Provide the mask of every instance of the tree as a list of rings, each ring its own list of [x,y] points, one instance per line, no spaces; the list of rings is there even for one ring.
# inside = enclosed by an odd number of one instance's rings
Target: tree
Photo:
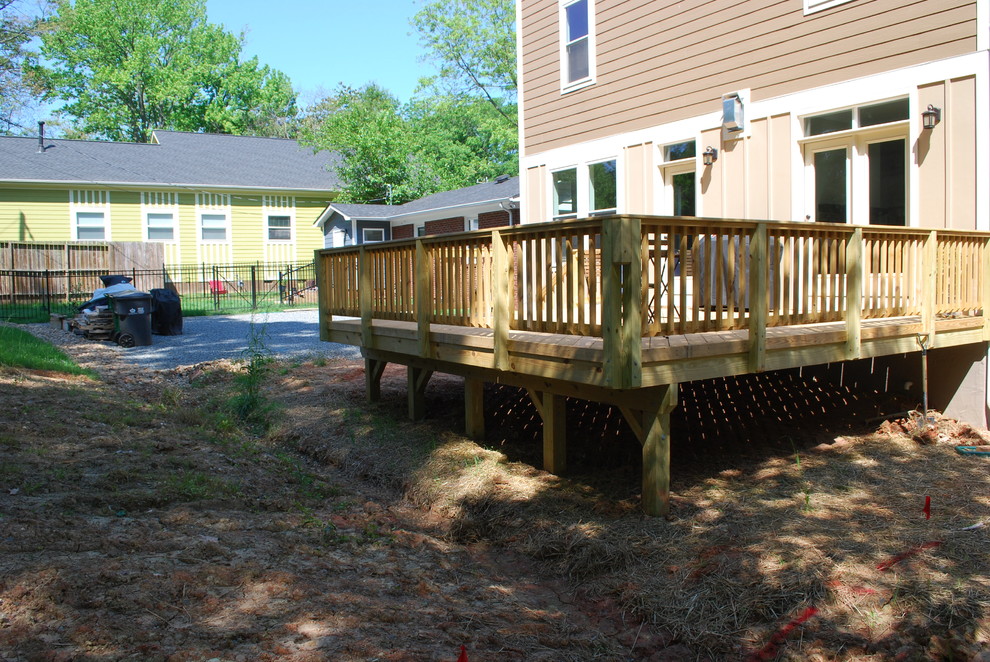
[[[438,75],[421,80],[421,88],[442,96],[485,98],[505,123],[514,127],[516,123],[516,92],[517,88],[514,0],[435,0],[418,12],[412,20],[431,59],[438,64]]]
[[[25,65],[31,55],[29,47],[30,40],[35,36],[38,21],[34,16],[24,13],[19,0],[0,0],[0,126],[7,130],[16,125],[15,116],[32,103],[37,93],[37,89],[25,74]]]
[[[46,22],[42,35],[41,54],[50,64],[33,69],[46,90],[46,98],[65,101],[60,111],[76,119],[82,132],[114,140],[149,141],[153,128],[228,133],[243,133],[273,124],[273,120],[295,114],[295,99],[286,75],[259,64],[257,59],[241,62],[241,39],[206,21],[205,0],[56,0],[56,14]]]

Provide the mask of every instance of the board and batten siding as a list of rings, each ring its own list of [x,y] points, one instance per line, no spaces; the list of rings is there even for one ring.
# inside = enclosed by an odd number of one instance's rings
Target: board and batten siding
[[[522,37],[523,123],[525,154],[533,154],[558,147],[659,125],[720,110],[721,94],[749,88],[755,101],[972,52],[976,49],[976,0],[856,0],[805,16],[802,0],[594,0],[597,74],[595,84],[562,95],[561,90],[557,0],[523,0],[519,27]]]

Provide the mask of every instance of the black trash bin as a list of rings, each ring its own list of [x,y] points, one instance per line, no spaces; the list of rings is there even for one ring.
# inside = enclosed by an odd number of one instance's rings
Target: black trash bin
[[[152,300],[152,313],[151,321],[152,333],[160,335],[181,335],[183,331],[183,322],[180,297],[177,293],[169,289],[161,288],[150,289]]]
[[[121,347],[147,346],[152,344],[151,331],[151,306],[152,298],[149,293],[137,291],[130,291],[109,296],[110,306],[115,318],[115,333],[114,338]]]

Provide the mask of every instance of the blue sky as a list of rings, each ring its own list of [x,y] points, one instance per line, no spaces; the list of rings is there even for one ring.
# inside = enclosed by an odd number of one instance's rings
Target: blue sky
[[[329,92],[341,82],[353,86],[376,82],[406,102],[411,96],[420,77],[432,73],[432,65],[421,62],[422,49],[409,21],[422,4],[400,0],[237,0],[207,0],[208,21],[221,24],[232,33],[245,32],[243,58],[258,56],[261,63],[280,70],[289,76],[303,104],[311,103],[320,88]]]

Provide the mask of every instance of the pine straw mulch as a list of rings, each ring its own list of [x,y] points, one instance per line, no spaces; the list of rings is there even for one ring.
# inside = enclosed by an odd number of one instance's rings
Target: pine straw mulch
[[[436,374],[428,390],[428,420],[420,424],[405,421],[405,370],[389,365],[383,379],[383,402],[369,407],[364,401],[363,369],[351,363],[296,376],[279,384],[290,422],[282,430],[288,441],[315,459],[399,493],[432,515],[433,524],[453,542],[520,552],[537,561],[548,576],[569,579],[573,600],[603,614],[619,612],[638,625],[633,659],[803,660],[966,660],[990,656],[990,460],[957,454],[954,445],[990,444],[988,433],[939,417],[937,443],[922,446],[910,418],[866,425],[880,406],[903,406],[895,397],[839,387],[815,375],[792,372],[682,385],[680,408],[674,419],[673,517],[668,521],[641,516],[638,500],[638,447],[614,411],[579,401],[569,401],[569,476],[565,480],[540,471],[539,418],[522,393],[503,387],[488,388],[487,438],[480,444],[464,439],[461,380]],[[931,497],[930,520],[924,515],[925,496]]]

